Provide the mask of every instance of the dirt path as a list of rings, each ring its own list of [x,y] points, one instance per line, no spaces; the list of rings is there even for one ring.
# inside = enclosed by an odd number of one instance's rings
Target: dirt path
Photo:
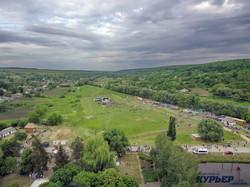
[[[142,174],[141,165],[140,160],[138,154],[136,156],[137,160],[140,173],[140,175],[142,183],[140,186],[143,187],[144,185],[144,178]]]
[[[37,187],[41,184],[46,182],[50,180],[45,178],[44,178],[42,179],[36,179],[32,184],[30,187]]]
[[[250,139],[244,135],[235,133],[235,132],[232,133],[236,134],[240,136],[249,143],[250,143]],[[224,127],[224,130],[231,132],[232,132],[232,130],[228,128]]]

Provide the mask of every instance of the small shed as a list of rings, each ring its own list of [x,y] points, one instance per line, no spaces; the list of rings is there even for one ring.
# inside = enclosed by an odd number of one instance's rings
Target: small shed
[[[33,123],[28,123],[24,128],[27,134],[28,133],[32,133],[36,132],[37,128],[37,127],[38,126]]]

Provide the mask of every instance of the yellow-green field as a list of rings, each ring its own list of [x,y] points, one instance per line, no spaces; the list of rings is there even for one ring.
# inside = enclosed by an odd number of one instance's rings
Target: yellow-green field
[[[103,131],[110,128],[118,128],[124,131],[132,144],[153,145],[156,136],[159,132],[167,130],[170,116],[174,116],[178,119],[177,136],[175,143],[180,144],[188,143],[189,144],[200,144],[201,142],[190,139],[190,134],[197,133],[197,124],[201,119],[201,117],[194,117],[184,118],[178,114],[180,110],[172,110],[172,109],[138,101],[132,96],[115,92],[101,88],[90,86],[85,86],[81,87],[59,88],[51,92],[46,92],[46,98],[39,98],[23,99],[17,102],[25,102],[29,104],[29,107],[47,107],[47,113],[45,117],[46,118],[52,113],[62,114],[64,120],[63,124],[56,126],[49,126],[50,129],[39,137],[45,140],[49,141],[60,140],[67,140],[70,142],[77,136],[84,138]],[[111,98],[111,103],[104,105],[99,104],[93,100],[98,97],[107,97]],[[244,141],[242,139],[233,133],[227,132],[224,137],[225,141],[234,140]],[[11,119],[0,120],[0,122],[8,122],[12,121],[10,112],[1,114],[1,115],[8,114]],[[187,124],[191,124],[190,128]],[[21,108],[20,111],[25,110]],[[44,128],[41,125],[40,128]],[[68,91],[70,88],[71,92]]]

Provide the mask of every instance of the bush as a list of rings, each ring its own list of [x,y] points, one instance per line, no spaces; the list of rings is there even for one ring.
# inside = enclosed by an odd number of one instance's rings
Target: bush
[[[50,125],[57,125],[61,123],[62,123],[63,120],[62,115],[54,113],[48,118],[47,123]]]
[[[149,169],[143,169],[142,172],[144,179],[144,181],[145,183],[158,181],[158,179],[157,172],[155,170]]]
[[[139,157],[141,160],[144,160],[148,162],[153,163],[153,159],[148,155],[141,153],[140,152]]]
[[[0,123],[0,130],[2,130],[6,128],[7,128],[7,124],[3,123]]]
[[[21,129],[25,127],[27,123],[27,121],[23,120],[19,120],[18,123],[18,127],[21,128]]]
[[[14,139],[17,140],[22,141],[26,139],[27,138],[27,134],[24,132],[16,132],[14,135]]]

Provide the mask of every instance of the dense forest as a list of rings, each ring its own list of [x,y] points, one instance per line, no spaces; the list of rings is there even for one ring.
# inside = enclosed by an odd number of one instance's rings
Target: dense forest
[[[115,75],[119,79],[109,83],[113,86],[117,86],[126,83],[125,85],[130,86],[142,87],[149,88],[153,90],[162,90],[167,91],[171,93],[175,93],[179,90],[185,88],[189,90],[193,88],[202,88],[217,96],[225,98],[230,98],[234,99],[238,101],[250,101],[250,93],[249,95],[250,87],[250,59],[243,59],[241,60],[235,60],[211,63],[207,64],[195,65],[169,66],[165,67],[144,69],[119,71]],[[110,75],[113,76],[114,74]]]

